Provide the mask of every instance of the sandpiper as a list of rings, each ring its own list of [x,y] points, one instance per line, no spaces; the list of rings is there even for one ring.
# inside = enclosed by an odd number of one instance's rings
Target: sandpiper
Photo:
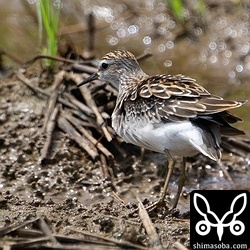
[[[116,50],[106,54],[100,61],[98,71],[80,83],[78,87],[94,80],[98,79],[108,82],[116,87],[119,91],[115,107],[112,116],[112,126],[118,135],[123,138],[125,142],[134,144],[146,149],[166,154],[168,161],[168,174],[157,204],[164,202],[173,168],[173,156],[178,156],[183,157],[183,165],[179,180],[178,189],[174,203],[173,208],[177,206],[180,194],[185,181],[185,167],[186,157],[193,156],[199,152],[217,162],[221,156],[220,144],[221,142],[221,136],[229,136],[243,134],[245,133],[229,125],[241,120],[228,112],[229,109],[240,107],[245,102],[239,101],[229,101],[225,100],[221,97],[211,94],[204,88],[197,83],[196,80],[180,74],[176,75],[160,74],[161,75],[150,76],[143,72],[133,54],[124,50]]]

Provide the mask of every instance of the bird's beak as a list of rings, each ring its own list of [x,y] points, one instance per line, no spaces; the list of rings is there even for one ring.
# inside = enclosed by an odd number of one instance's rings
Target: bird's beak
[[[83,85],[96,79],[98,79],[99,76],[98,73],[95,73],[89,76],[89,77],[85,79],[80,83],[76,86],[79,87]]]

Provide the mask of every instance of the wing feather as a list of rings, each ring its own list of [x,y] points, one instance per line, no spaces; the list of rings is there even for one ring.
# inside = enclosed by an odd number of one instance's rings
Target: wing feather
[[[157,76],[152,76],[145,79],[137,86],[137,90],[133,91],[133,95],[131,95],[130,100],[137,103],[137,113],[142,113],[149,117],[155,116],[157,119],[167,121],[181,121],[196,117],[210,115],[218,113],[241,106],[244,102],[231,101],[227,101],[220,97],[209,93],[206,89],[201,86],[193,79],[183,75],[155,75]],[[131,112],[135,112],[135,110],[130,110]],[[131,105],[128,104],[127,107]]]

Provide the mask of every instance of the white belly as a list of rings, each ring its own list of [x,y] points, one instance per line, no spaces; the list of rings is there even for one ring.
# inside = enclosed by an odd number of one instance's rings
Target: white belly
[[[167,150],[174,156],[180,156],[184,157],[188,156],[192,156],[199,152],[199,148],[201,148],[204,143],[202,137],[200,129],[195,126],[189,121],[182,122],[178,123],[146,123],[141,121],[132,123],[127,123],[124,120],[122,127],[115,129],[116,131],[126,142],[131,143],[150,150],[158,152],[163,153]]]

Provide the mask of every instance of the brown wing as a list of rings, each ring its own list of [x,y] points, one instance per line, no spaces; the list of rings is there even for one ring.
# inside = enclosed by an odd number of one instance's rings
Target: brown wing
[[[221,133],[227,135],[240,134],[244,133],[230,126],[229,123],[234,123],[240,120],[240,119],[230,114],[227,110],[241,106],[245,102],[227,101],[220,97],[209,93],[206,89],[196,83],[194,79],[181,75],[172,76],[170,75],[158,75],[143,80],[136,90],[132,94],[130,97],[131,102],[127,101],[125,110],[131,118],[134,116],[143,118],[147,117],[156,122],[164,121],[165,122],[177,122],[187,120],[195,121],[202,119],[208,122],[216,123],[220,125]],[[137,101],[137,105],[133,104]]]
[[[183,75],[178,75],[174,76],[168,75],[155,75],[157,76],[150,77],[141,82],[138,91],[139,95],[144,98],[148,98],[152,96],[152,95],[159,98],[164,99],[168,99],[172,97],[193,97],[206,96],[210,96],[210,93],[206,89],[201,86],[197,84],[195,80],[190,78]]]
[[[156,76],[150,77],[143,81],[141,83],[136,92],[129,98],[133,101],[137,100],[142,108],[148,113],[152,112],[151,116],[157,113],[162,119],[174,121],[183,120],[203,115],[208,115],[218,113],[241,106],[243,102],[231,101],[227,101],[220,97],[215,95],[211,95],[206,89],[196,83],[194,79],[181,75],[172,76],[170,75],[160,75]]]

